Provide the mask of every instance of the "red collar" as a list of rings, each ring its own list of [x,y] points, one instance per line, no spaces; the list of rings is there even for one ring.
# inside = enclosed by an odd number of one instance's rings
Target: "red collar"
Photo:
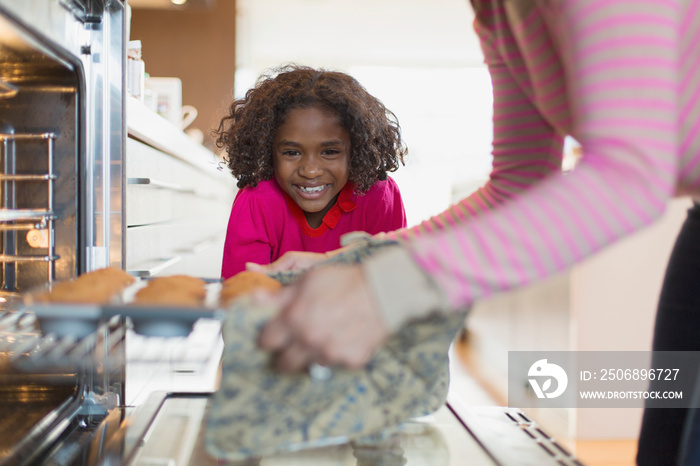
[[[324,216],[321,225],[317,228],[311,228],[306,219],[304,212],[288,194],[283,190],[284,197],[288,207],[299,224],[305,234],[310,237],[319,237],[328,230],[336,227],[343,213],[349,212],[353,210],[357,207],[356,203],[350,199],[354,187],[352,183],[347,182],[339,194],[335,204],[331,208]]]

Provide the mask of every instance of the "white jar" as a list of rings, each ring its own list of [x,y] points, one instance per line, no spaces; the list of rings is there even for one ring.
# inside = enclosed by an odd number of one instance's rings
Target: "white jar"
[[[126,75],[127,87],[127,92],[136,98],[142,101],[144,100],[145,88],[145,63],[142,59],[142,46],[140,40],[128,41],[127,56],[127,71]]]

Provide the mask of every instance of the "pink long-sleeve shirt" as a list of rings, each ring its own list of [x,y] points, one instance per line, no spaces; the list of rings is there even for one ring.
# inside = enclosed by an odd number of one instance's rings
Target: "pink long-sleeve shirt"
[[[492,78],[494,97],[493,170],[488,184],[444,213],[403,234],[413,259],[438,283],[454,307],[469,304],[477,298],[525,284],[565,268],[658,218],[673,195],[700,197],[700,0],[529,0],[507,1],[487,0],[489,24],[475,24]],[[572,135],[582,146],[583,157],[573,173],[561,173],[563,136]]]
[[[231,212],[225,241],[222,268],[222,278],[228,278],[245,269],[245,262],[268,264],[289,251],[326,252],[340,247],[340,237],[347,232],[362,231],[372,234],[391,231],[406,227],[406,216],[399,188],[391,177],[384,181],[378,181],[362,196],[353,193],[353,185],[349,183],[342,189],[334,206],[327,212],[319,228],[310,228],[301,208],[282,190],[274,179],[261,182],[254,188],[246,187],[237,193]]]

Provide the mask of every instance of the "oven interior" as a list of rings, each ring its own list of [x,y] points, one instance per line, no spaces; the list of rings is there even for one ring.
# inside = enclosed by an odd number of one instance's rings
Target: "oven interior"
[[[0,15],[0,284],[0,297],[7,301],[21,292],[55,280],[75,276],[79,257],[79,201],[78,188],[80,181],[80,100],[83,71],[78,61],[41,42],[7,17]]]
[[[117,316],[102,324],[85,338],[61,337],[42,331],[35,315],[28,311],[9,311],[0,314],[0,465],[70,465],[95,464],[89,457],[97,458],[110,430],[115,430],[121,423],[123,413],[117,408],[122,404],[125,394],[126,327],[123,318]]]

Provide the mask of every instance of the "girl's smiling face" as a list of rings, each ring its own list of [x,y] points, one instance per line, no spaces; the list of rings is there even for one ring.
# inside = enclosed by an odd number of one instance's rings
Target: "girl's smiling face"
[[[321,225],[323,217],[334,204],[339,193],[348,181],[351,152],[350,134],[341,126],[339,117],[330,110],[313,106],[291,110],[282,124],[278,127],[273,144],[273,163],[276,181],[304,212],[310,227],[317,228]]]

